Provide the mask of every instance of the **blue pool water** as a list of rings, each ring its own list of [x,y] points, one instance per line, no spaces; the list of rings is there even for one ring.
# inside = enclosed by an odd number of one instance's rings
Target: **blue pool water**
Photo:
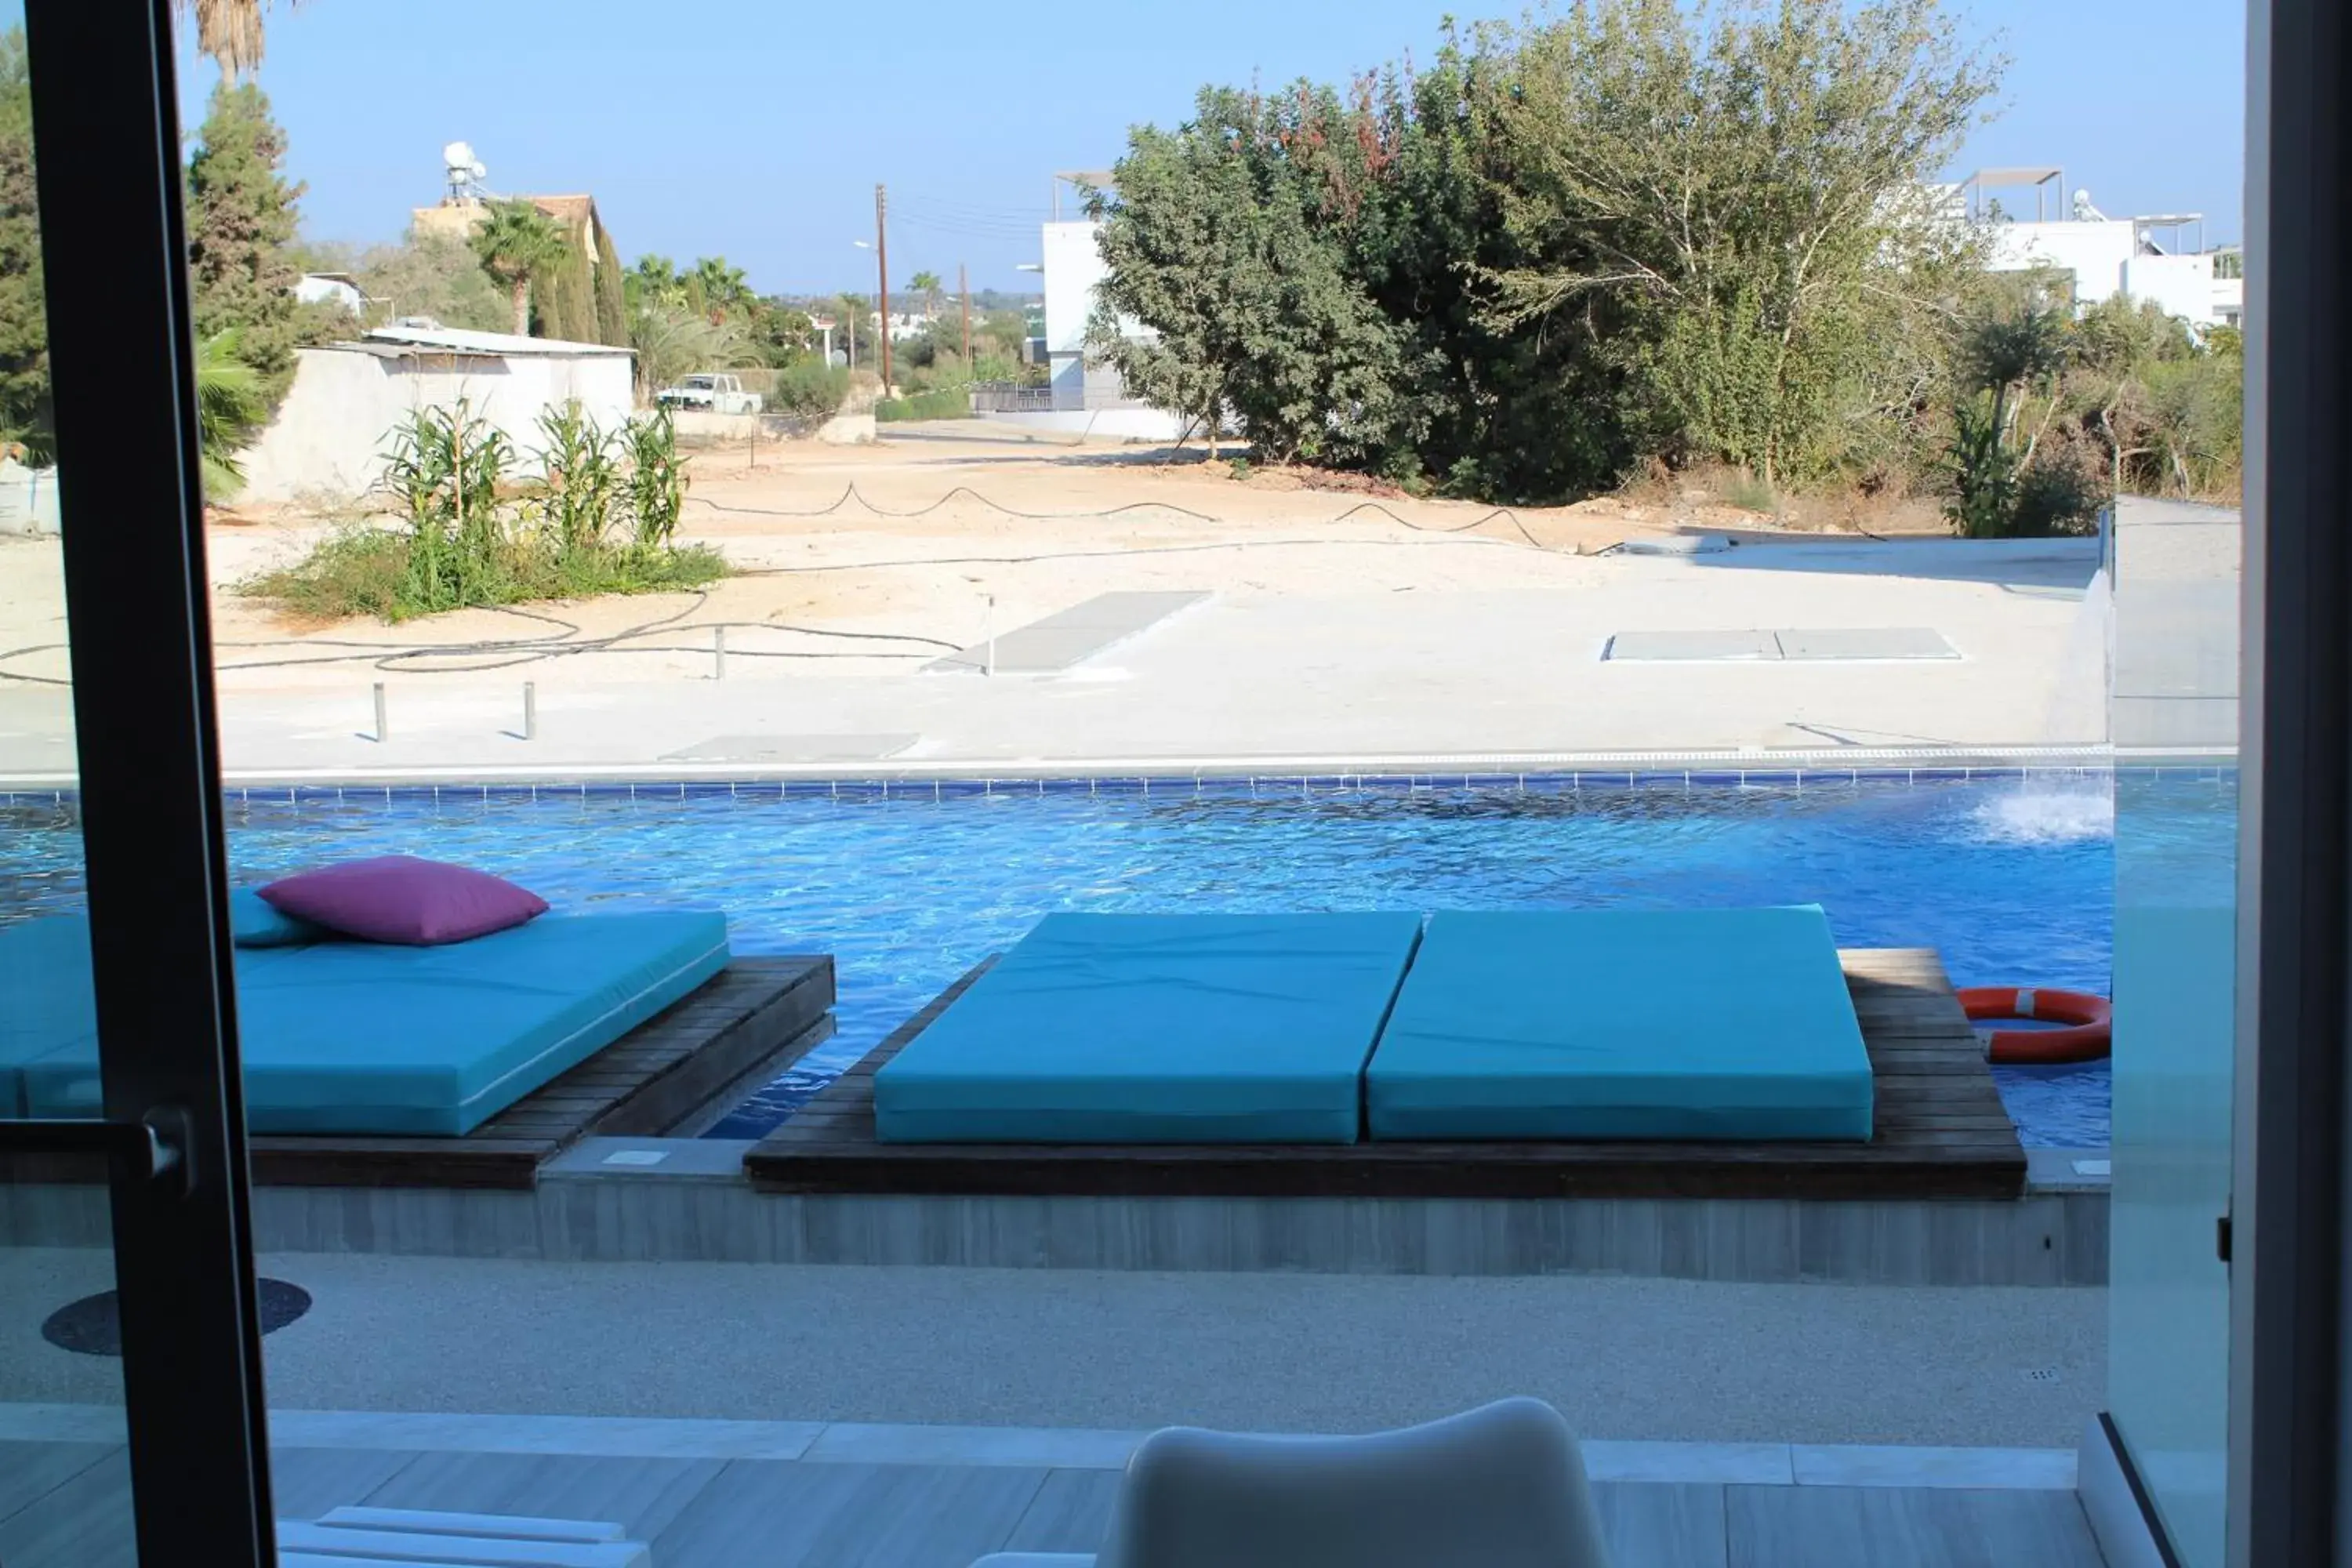
[[[236,880],[260,880],[335,858],[398,851],[474,864],[523,882],[561,908],[717,907],[729,913],[740,952],[830,952],[838,959],[840,1034],[712,1131],[751,1137],[788,1112],[981,958],[1006,947],[1049,910],[1446,910],[1627,905],[1669,907],[1820,902],[1843,945],[1937,948],[1955,982],[2109,990],[2115,865],[2113,790],[2105,780],[2011,781],[1602,789],[1245,794],[1045,794],[912,799],[791,796],[583,797],[231,805],[230,854]],[[0,816],[0,919],[68,906],[79,898],[78,843],[65,811],[16,807]],[[2028,1143],[2081,1147],[2107,1142],[2109,1072],[2103,1064],[1998,1072],[2004,1097]],[[2133,810],[2134,831],[2162,833],[2167,813],[2209,818],[2221,784],[2168,784]]]

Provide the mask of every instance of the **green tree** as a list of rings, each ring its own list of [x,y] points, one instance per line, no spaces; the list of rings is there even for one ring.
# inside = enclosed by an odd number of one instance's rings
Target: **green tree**
[[[639,394],[648,397],[680,376],[696,371],[755,366],[763,356],[748,340],[738,323],[729,320],[713,321],[706,313],[680,305],[650,303],[640,306],[632,318],[632,342]]]
[[[238,355],[257,372],[265,402],[273,408],[292,381],[297,346],[331,335],[340,325],[330,311],[299,307],[291,293],[299,276],[289,252],[299,224],[297,205],[304,187],[286,181],[278,171],[287,147],[283,132],[270,117],[268,101],[257,86],[223,84],[215,88],[187,169],[189,259],[195,335],[202,340],[233,331]]]
[[[1115,368],[1131,394],[1188,417],[1213,437],[1229,414],[1267,457],[1372,467],[1386,448],[1412,444],[1414,411],[1402,387],[1407,339],[1353,275],[1344,235],[1326,219],[1328,182],[1302,150],[1331,144],[1323,126],[1339,113],[1329,96],[1301,85],[1293,100],[1277,105],[1230,89],[1204,89],[1192,121],[1172,132],[1139,128],[1117,169],[1116,193],[1091,197],[1108,271],[1088,335],[1088,353]],[[1125,330],[1128,320],[1150,329],[1146,334]]]
[[[833,339],[835,351],[845,353],[851,364],[878,370],[878,342],[874,316],[875,307],[870,298],[846,291],[824,303],[835,321]]]
[[[649,304],[683,306],[687,301],[684,285],[672,260],[666,257],[650,253],[640,257],[624,280],[627,302],[632,310]]]
[[[684,287],[713,322],[745,313],[755,298],[741,268],[730,266],[723,257],[698,258],[690,275],[684,281]]]
[[[428,317],[448,327],[486,331],[506,331],[511,321],[511,306],[505,290],[484,270],[467,242],[445,232],[413,230],[401,244],[373,247],[362,253],[350,268],[379,318],[373,324],[404,317]]]
[[[512,331],[519,336],[529,333],[533,282],[543,271],[560,264],[569,255],[570,247],[559,225],[529,202],[517,200],[492,204],[487,219],[472,232],[471,247],[482,268],[509,290]]]
[[[36,194],[29,87],[23,29],[19,26],[0,35],[0,439],[20,443],[37,459],[53,456],[53,442],[43,276]]]
[[[1842,389],[1871,375],[1882,350],[1867,329],[1874,293],[1908,291],[1968,236],[1928,214],[1919,192],[1981,114],[1996,83],[1996,66],[1964,47],[1937,0],[1879,0],[1855,7],[1838,0],[1704,0],[1686,10],[1673,0],[1584,0],[1553,22],[1482,34],[1485,51],[1511,64],[1479,79],[1476,101],[1508,174],[1502,195],[1505,221],[1531,259],[1491,272],[1490,320],[1507,330],[1547,322],[1599,294],[1617,297],[1633,314],[1623,345],[1655,413],[1693,451],[1748,468],[1769,484],[1825,466]]]
[[[594,278],[595,333],[593,340],[610,346],[627,347],[630,342],[629,314],[625,292],[625,276],[608,230],[601,223],[597,226]]]
[[[1975,323],[1960,343],[1956,368],[1965,386],[1991,395],[1991,426],[2005,442],[2009,438],[2012,423],[2011,395],[2053,382],[2064,368],[2067,361],[2066,322],[2055,309],[2032,305],[2012,315],[1988,317]]]
[[[779,368],[810,355],[819,339],[809,313],[783,301],[779,296],[756,300],[750,321],[750,335],[771,365]]]
[[[532,331],[541,337],[573,342],[597,342],[598,325],[593,276],[580,250],[586,238],[583,226],[566,226],[559,218],[556,225],[565,235],[565,247],[559,256],[537,269],[531,280]]]
[[[2036,535],[2076,531],[2092,518],[2105,498],[2094,466],[2063,431],[2046,443],[2063,405],[2060,384],[2077,334],[2065,310],[2030,292],[2021,304],[1982,313],[1964,330],[1953,356],[1954,376],[1960,392],[1953,411],[1954,435],[1946,458],[1952,489],[1946,510],[1959,532],[1971,537]],[[2030,436],[2021,436],[2021,414],[2037,398],[2044,409]]]
[[[940,315],[944,295],[944,287],[940,276],[935,272],[924,270],[914,273],[909,280],[909,288],[922,300],[926,314],[935,319]]]

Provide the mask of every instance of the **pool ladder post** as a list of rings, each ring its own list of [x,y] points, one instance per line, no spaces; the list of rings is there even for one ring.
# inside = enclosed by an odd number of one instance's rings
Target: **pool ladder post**
[[[373,687],[373,694],[374,730],[373,740],[378,743],[383,743],[388,740],[387,710],[385,685],[382,682],[375,682]]]
[[[992,678],[996,670],[996,637],[993,626],[993,617],[996,600],[994,595],[987,595],[986,619],[984,624],[986,653],[985,676]]]
[[[714,679],[723,681],[726,678],[726,649],[725,626],[714,627]]]
[[[535,682],[525,681],[522,688],[523,724],[522,739],[526,742],[536,741],[536,716]]]

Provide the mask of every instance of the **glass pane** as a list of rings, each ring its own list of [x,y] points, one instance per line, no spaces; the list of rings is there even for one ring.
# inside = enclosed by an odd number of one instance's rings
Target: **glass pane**
[[[1007,1454],[1119,1455],[1118,1434],[1181,1421],[1293,1433],[1403,1425],[1517,1392],[1552,1400],[1589,1438],[1675,1445],[1647,1485],[1719,1484],[1715,1444],[1959,1449],[1960,1489],[2021,1510],[2106,1400],[2110,1063],[1988,1061],[1959,991],[2114,994],[2119,859],[2111,737],[2137,721],[2132,666],[2109,712],[2115,599],[2095,521],[2111,489],[2231,491],[2236,119],[2193,119],[2201,156],[2109,172],[1987,167],[2026,128],[1969,129],[2008,100],[2136,123],[2150,88],[2082,97],[2080,37],[2036,32],[1999,91],[1973,20],[1941,49],[1926,7],[1794,5],[1790,27],[1640,42],[1693,12],[1626,1],[1450,43],[1431,14],[1213,4],[1110,81],[1033,46],[975,45],[946,13],[772,84],[794,37],[771,6],[718,0],[693,55],[690,152],[640,49],[541,5],[420,26],[547,58],[496,96],[342,0],[182,43],[192,190],[241,271],[196,234],[196,318],[255,373],[256,417],[216,434],[242,470],[212,530],[232,877],[244,886],[398,854],[494,872],[552,906],[532,924],[422,950],[292,931],[238,955],[263,1267],[315,1304],[267,1346],[277,1432],[322,1479],[279,1492],[289,1516],[351,1503],[597,1517],[689,1563],[727,1561],[729,1521],[798,1521],[824,1561],[919,1528],[742,1422],[841,1424],[826,1447],[968,1502],[957,1548],[1092,1549],[1102,1477],[1060,1474],[1024,1531]],[[1785,974],[1685,934],[1535,1003],[1551,952],[1445,994],[1462,1095],[1523,1082],[1480,1050],[1517,1041],[1562,1082],[1529,1123],[1514,1102],[1440,1155],[1368,1116],[1390,990],[1315,1084],[1318,1132],[1199,1140],[1197,1084],[1118,1082],[1128,1044],[1193,1065],[1160,1030],[1272,1015],[1285,984],[1104,970],[1085,992],[1121,1021],[1007,1030],[1013,1048],[1080,1043],[1095,1121],[943,1156],[885,1128],[886,1059],[990,991],[958,988],[1056,918],[1379,916],[1425,932],[1387,975],[1411,992],[1455,921],[1803,909],[1819,981],[1848,1100],[1780,1120],[1754,989]],[[1655,1039],[1738,1071],[1668,1073],[1582,1121],[1580,1053]],[[1064,158],[971,127],[1047,76]],[[1685,210],[1685,152],[1719,166],[1696,249],[1622,215]],[[725,971],[670,947],[697,918],[725,921]],[[785,999],[804,954],[827,961],[838,1000]],[[1872,72],[1801,105],[1768,98],[1870,58]],[[772,178],[795,192],[791,225],[742,196]],[[395,59],[413,91],[352,94]],[[1244,1060],[1203,1098],[1245,1105]],[[1576,169],[1650,184],[1596,195]]]
[[[6,1121],[95,1114],[97,1055],[79,822],[69,658],[57,507],[58,476],[50,454],[27,65],[20,5],[0,3],[0,644],[11,651],[0,660],[0,1563],[10,1568],[126,1568],[137,1560],[112,1296],[115,1263],[102,1163],[6,1154]]]
[[[2117,789],[2116,1065],[2108,1391],[2110,1412],[2187,1568],[2219,1568],[2223,1554],[2229,1275],[2216,1247],[2216,1222],[2230,1211],[2234,1048],[2241,517],[2233,511],[2129,499],[2118,509],[2116,536],[2116,705],[2118,761],[2130,765]]]

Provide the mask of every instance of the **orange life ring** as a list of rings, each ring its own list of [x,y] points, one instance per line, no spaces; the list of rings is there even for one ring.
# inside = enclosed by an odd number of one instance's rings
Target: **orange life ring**
[[[2031,987],[1979,987],[1960,989],[1958,996],[1969,1019],[2051,1019],[2071,1026],[2046,1030],[1998,1030],[1990,1034],[1988,1059],[1999,1065],[2047,1065],[2091,1061],[2110,1056],[2112,1037],[2112,1008],[2109,1000],[2084,993]]]

